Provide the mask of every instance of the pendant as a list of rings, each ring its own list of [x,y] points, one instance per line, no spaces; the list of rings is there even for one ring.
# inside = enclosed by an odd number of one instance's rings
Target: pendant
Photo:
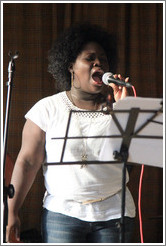
[[[86,154],[82,154],[81,156],[82,162],[86,162],[87,160],[87,155]]]
[[[81,156],[82,162],[86,162],[88,158],[89,157],[85,154],[82,154]],[[82,163],[81,168],[86,167],[87,164],[83,164]]]

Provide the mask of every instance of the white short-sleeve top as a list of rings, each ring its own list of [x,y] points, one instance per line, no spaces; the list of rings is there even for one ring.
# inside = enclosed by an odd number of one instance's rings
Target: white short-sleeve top
[[[82,161],[82,155],[86,155],[88,161],[92,161],[99,160],[100,151],[104,138],[92,138],[95,136],[101,136],[105,135],[110,123],[111,116],[99,112],[85,112],[73,105],[65,91],[42,99],[31,108],[25,116],[26,119],[29,119],[39,126],[46,134],[46,141],[45,145],[46,157],[45,163],[55,163],[52,165],[43,165],[43,171],[46,190],[42,206],[53,212],[57,212],[87,221],[104,221],[121,217],[121,199],[122,177],[122,164],[92,164],[84,166],[80,164],[55,164],[63,161],[64,163]],[[135,206],[130,191],[126,187],[126,198],[125,215],[131,217],[135,217]],[[66,142],[63,160],[61,160],[65,134],[68,124],[69,124],[68,133],[68,138]],[[103,199],[105,200],[92,203],[84,204],[83,203],[90,200],[98,200]],[[70,119],[70,125],[69,122],[69,114],[72,109],[78,112],[73,112]],[[126,183],[129,181],[128,172],[126,178]]]

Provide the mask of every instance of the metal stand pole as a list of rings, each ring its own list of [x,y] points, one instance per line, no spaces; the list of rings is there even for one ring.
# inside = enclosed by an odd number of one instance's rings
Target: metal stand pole
[[[126,173],[127,165],[128,153],[128,149],[124,150],[120,153],[116,151],[114,151],[113,155],[115,160],[116,159],[120,161],[123,161],[122,178],[122,187],[121,204],[121,211],[120,228],[119,241],[120,243],[124,243],[125,241],[125,223],[124,219],[125,211],[126,192]]]
[[[126,193],[126,173],[127,163],[128,155],[128,151],[124,151],[122,154],[122,158],[124,163],[123,162],[122,178],[122,190],[121,211],[120,229],[120,242],[123,243],[125,242],[125,223],[124,219],[125,213],[125,209]]]
[[[14,60],[18,58],[18,53],[16,53],[13,57],[10,51],[9,54],[9,55],[11,59],[8,66],[8,80],[7,84],[8,88],[7,94],[6,111],[5,120],[4,131],[3,142],[4,146],[3,153],[3,195],[4,211],[3,230],[3,242],[6,242],[6,228],[8,221],[8,206],[7,201],[8,197],[11,198],[13,198],[14,194],[14,189],[13,185],[10,184],[7,188],[5,185],[5,169],[7,150],[7,138],[8,134],[9,118],[10,109],[11,99],[11,95],[13,84],[13,80],[15,68],[15,64]]]

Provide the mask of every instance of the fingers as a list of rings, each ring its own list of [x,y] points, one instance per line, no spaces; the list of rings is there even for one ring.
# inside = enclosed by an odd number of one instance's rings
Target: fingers
[[[122,99],[129,95],[127,87],[123,86],[119,86],[112,83],[110,84],[109,84],[112,88],[114,92],[114,95],[115,101],[119,101],[117,100]],[[121,74],[115,74],[112,76],[116,79],[117,79],[127,82],[129,81],[129,77],[124,78]]]
[[[14,232],[15,238],[17,241],[20,241],[20,227],[16,227],[18,228],[15,228]]]
[[[119,86],[113,83],[110,83],[109,86],[111,86],[116,93],[117,91],[122,89],[123,87],[124,86]],[[116,79],[122,80],[125,81],[125,79],[120,75],[122,74],[115,74],[112,76]]]
[[[10,229],[8,225],[6,228],[6,242],[9,242],[10,236],[11,231],[10,233],[11,229],[11,227]]]
[[[129,77],[126,77],[125,80],[125,82],[129,82]]]
[[[8,227],[7,229],[6,242],[9,243],[18,243],[20,240],[20,231],[19,227],[13,227],[9,229]]]
[[[121,76],[121,74],[115,74],[114,77],[116,79],[123,80],[121,81],[129,82],[129,77],[124,78],[124,77]],[[122,89],[124,87],[120,86],[119,85],[119,89]]]

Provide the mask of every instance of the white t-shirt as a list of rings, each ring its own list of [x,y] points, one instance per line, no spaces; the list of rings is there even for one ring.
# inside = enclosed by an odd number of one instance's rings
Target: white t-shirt
[[[54,212],[58,212],[64,214],[86,221],[104,221],[121,217],[121,199],[122,177],[122,164],[90,164],[82,167],[81,164],[66,164],[60,165],[55,164],[60,162],[69,116],[70,110],[75,110],[78,112],[72,113],[67,136],[72,138],[67,140],[64,153],[63,162],[74,162],[82,160],[82,155],[86,155],[88,161],[92,161],[99,160],[100,151],[104,138],[92,138],[95,136],[101,136],[105,135],[110,123],[111,116],[98,112],[81,112],[82,110],[73,105],[67,96],[66,92],[62,92],[43,99],[36,103],[25,116],[39,126],[46,134],[46,142],[45,146],[46,152],[46,163],[55,163],[52,165],[43,165],[43,172],[45,180],[45,184],[46,190],[43,202],[43,206],[49,210]],[[135,217],[135,206],[130,191],[126,187],[126,202],[125,215],[131,217]],[[88,204],[83,204],[84,201],[104,198],[109,197],[105,200]],[[90,138],[73,138],[72,137],[78,137],[86,136]],[[127,183],[129,179],[127,172],[126,179]]]

